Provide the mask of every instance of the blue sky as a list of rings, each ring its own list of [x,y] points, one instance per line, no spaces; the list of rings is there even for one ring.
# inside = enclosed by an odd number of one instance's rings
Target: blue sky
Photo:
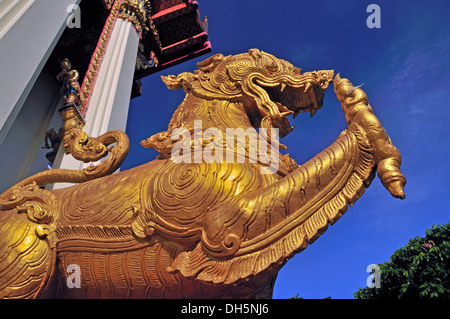
[[[450,133],[449,87],[450,79],[450,25],[448,21],[450,1],[401,0],[328,0],[306,1],[230,0],[224,1],[198,0],[201,17],[208,16],[209,34],[213,49],[211,53],[150,76],[143,80],[144,91],[142,96],[131,100],[127,129],[131,142],[130,153],[122,166],[122,170],[154,160],[156,153],[139,145],[140,141],[158,132],[166,130],[171,116],[184,97],[182,90],[170,92],[160,80],[160,76],[196,70],[196,63],[215,53],[236,54],[257,48],[289,61],[304,71],[333,69],[356,85],[364,83],[363,88],[369,97],[369,102],[402,156],[402,171],[407,179],[405,200],[394,199],[383,187],[377,177],[362,197],[344,216],[313,244],[290,260],[279,273],[274,290],[274,298],[288,298],[297,294],[305,298],[352,298],[358,287],[366,287],[367,265],[386,262],[393,252],[417,235],[424,236],[425,230],[435,224],[450,222],[449,186],[450,174]],[[331,144],[347,124],[331,86],[326,93],[323,108],[312,118],[300,116],[290,122],[297,128],[281,142],[288,147],[288,153],[299,163],[303,163]],[[368,29],[366,7],[373,2],[381,7],[381,29]]]

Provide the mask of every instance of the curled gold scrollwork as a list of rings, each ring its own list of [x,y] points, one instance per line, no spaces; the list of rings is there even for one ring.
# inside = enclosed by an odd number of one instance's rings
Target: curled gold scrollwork
[[[57,214],[57,203],[56,199],[51,192],[39,188],[36,182],[31,182],[33,183],[23,186],[14,188],[0,196],[0,210],[6,210],[16,208],[21,213],[27,213],[29,220],[30,220],[38,224],[50,224],[54,221]]]
[[[108,157],[97,165],[91,165],[81,170],[59,169],[55,169],[43,171],[31,176],[16,184],[13,188],[24,187],[35,182],[39,186],[43,186],[57,182],[80,183],[91,180],[111,174],[119,168],[126,156],[129,150],[129,140],[126,134],[120,131],[110,131],[96,138],[88,138],[87,134],[76,128],[73,128],[68,132],[72,139],[68,141],[68,152],[72,154],[75,158],[84,162],[98,161],[109,154]],[[109,146],[115,143],[116,145]]]
[[[60,182],[65,182],[78,183],[97,178],[111,174],[119,168],[126,156],[129,150],[129,140],[125,133],[118,131],[114,131],[108,132],[96,138],[90,137],[82,130],[85,124],[84,117],[81,112],[83,100],[67,100],[59,110],[63,122],[64,140],[64,152],[71,155],[76,159],[86,163],[98,161],[110,154],[108,158],[97,165],[91,165],[82,170],[54,169],[36,174],[20,182],[14,187],[21,187],[31,183],[35,183],[40,186],[44,186],[51,183]],[[64,59],[61,65],[63,76],[68,72],[76,72],[76,70],[71,70],[71,65],[68,59]],[[57,78],[62,79],[62,75]],[[117,144],[110,147],[111,144]]]
[[[69,141],[70,151],[73,157],[86,163],[97,161],[105,157],[109,154],[108,158],[96,166],[92,165],[83,170],[84,175],[90,179],[92,179],[111,174],[119,168],[126,156],[129,150],[129,139],[125,133],[117,130],[107,132],[96,138],[89,137],[86,133],[78,129],[72,129],[70,132],[73,138]],[[116,145],[109,146],[114,143]]]

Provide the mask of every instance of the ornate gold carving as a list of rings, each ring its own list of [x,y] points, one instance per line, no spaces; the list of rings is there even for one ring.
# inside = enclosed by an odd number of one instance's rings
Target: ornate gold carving
[[[71,130],[74,129],[78,130],[82,130],[85,124],[84,118],[79,111],[78,108],[72,105],[64,105],[59,111],[63,122],[64,138],[63,136],[64,149],[66,154],[70,154],[70,148],[69,143],[72,138]]]
[[[287,62],[253,48],[247,53],[231,56],[215,55],[200,63],[198,71],[162,78],[170,89],[185,88],[186,97],[175,112],[166,131],[154,135],[142,144],[162,152],[156,160],[132,169],[64,189],[50,192],[31,187],[43,200],[38,205],[50,205],[52,244],[58,256],[54,279],[60,284],[57,292],[47,287],[45,279],[40,279],[41,287],[26,287],[15,295],[8,280],[0,276],[0,288],[3,297],[40,297],[44,291],[56,297],[107,298],[226,298],[271,297],[275,277],[287,260],[304,249],[326,231],[329,224],[335,223],[364,192],[377,172],[384,185],[394,197],[404,198],[403,187],[406,181],[400,170],[400,154],[375,116],[364,92],[338,75],[334,79],[335,92],[342,106],[348,125],[333,144],[299,167],[289,156],[276,152],[280,159],[280,168],[272,174],[262,174],[261,169],[266,163],[252,160],[249,142],[240,149],[232,142],[230,148],[247,160],[241,163],[231,160],[209,162],[204,160],[176,163],[172,151],[182,144],[194,150],[206,151],[213,143],[217,149],[230,147],[226,141],[196,136],[196,121],[201,120],[203,134],[214,127],[223,133],[226,129],[277,128],[285,135],[291,132],[287,115],[316,111],[322,107],[324,91],[333,79],[333,71],[303,72]],[[22,183],[0,196],[0,226],[7,232],[0,232],[0,256],[21,253],[15,249],[9,251],[16,241],[7,236],[12,231],[21,235],[26,227],[16,207],[37,206],[35,197],[24,195],[28,183]],[[70,264],[80,265],[83,289],[68,289],[65,285],[65,269]],[[103,149],[95,144],[83,144],[84,136],[79,136],[68,145],[73,149],[87,149],[94,159],[103,155]],[[194,136],[172,141],[172,134],[181,127]],[[15,266],[7,259],[1,259],[0,271],[6,271]],[[27,220],[41,226],[33,213],[29,211]],[[36,234],[44,238],[46,229],[39,229]],[[108,143],[108,138],[100,138],[102,144]],[[18,275],[16,281],[25,280]]]
[[[121,1],[115,1],[112,7],[109,15],[105,23],[104,28],[97,44],[97,46],[91,58],[89,66],[82,84],[80,99],[82,104],[84,108],[82,112],[81,111],[82,115],[85,115],[87,110],[89,99],[95,82],[96,76],[100,66],[101,61],[103,57],[109,39],[111,34],[112,28],[117,18],[121,4]]]
[[[121,5],[118,17],[124,19],[128,20],[134,24],[137,31],[140,35],[144,30],[148,32],[149,28],[147,25],[147,16],[149,12],[150,5],[148,0],[124,0]]]
[[[102,0],[104,7],[108,10],[110,10],[111,9],[113,4],[115,0]]]
[[[70,61],[66,58],[60,63],[62,71],[57,75],[57,80],[61,81],[63,82],[62,93],[66,105],[74,105],[81,110],[80,95],[81,92],[79,82],[78,83],[79,78],[79,74],[77,70],[73,70]]]
[[[153,20],[154,19],[149,18],[148,21],[149,29],[150,29],[157,44],[160,50],[162,50],[162,46],[158,31],[157,32],[156,26]],[[151,8],[149,3],[148,6],[149,15],[150,17]]]
[[[128,153],[129,147],[129,140],[125,133],[118,131],[111,131],[104,134],[97,138],[90,137],[82,130],[85,123],[84,118],[80,111],[79,100],[73,100],[72,95],[68,95],[64,104],[59,110],[61,116],[63,121],[63,130],[64,134],[63,138],[65,154],[70,154],[76,159],[86,163],[97,161],[110,154],[108,159],[95,166],[91,165],[83,170],[75,171],[60,169],[55,169],[36,174],[26,179],[17,185],[25,185],[28,183],[36,183],[42,186],[51,183],[62,181],[70,181],[78,183],[111,174],[118,169]],[[65,58],[61,64],[62,71],[57,78],[64,81],[64,92],[72,92],[66,89],[68,79],[72,73],[78,74],[77,70],[71,70],[71,63]],[[117,145],[107,148],[112,144]]]
[[[86,133],[77,129],[73,129],[69,131],[72,137],[69,143],[71,155],[75,158],[86,163],[97,161],[109,155],[106,159],[96,166],[92,165],[83,170],[83,175],[89,180],[104,176],[111,174],[119,168],[129,151],[129,141],[127,136],[125,133],[116,130],[105,133],[96,138],[88,137]],[[108,148],[112,143],[114,145]]]
[[[105,157],[109,154],[108,158],[97,165],[91,165],[81,170],[55,169],[43,171],[27,178],[10,188],[5,194],[8,194],[28,185],[37,185],[41,187],[56,182],[66,182],[79,183],[94,179],[111,174],[119,168],[129,151],[129,141],[127,135],[120,131],[110,131],[96,138],[90,137],[82,130],[85,123],[84,119],[76,102],[71,99],[66,99],[66,101],[59,110],[63,123],[63,136],[64,150],[66,154],[70,154],[76,159],[86,163],[98,161]],[[69,61],[65,58],[62,73],[57,77],[60,79],[65,79],[66,74],[72,72]]]
[[[81,183],[111,174],[119,168],[129,151],[129,140],[126,134],[120,131],[110,131],[96,138],[88,137],[86,133],[77,128],[70,128],[65,135],[67,146],[66,152],[71,154],[75,159],[88,163],[97,161],[109,155],[106,159],[102,161],[97,165],[90,165],[82,170],[56,169],[48,170],[40,172],[25,179],[12,187],[6,193],[16,188],[35,183],[39,186],[43,186],[58,182]]]
[[[406,183],[406,179],[400,171],[401,159],[400,153],[393,145],[390,139],[379,121],[373,113],[372,107],[368,104],[368,100],[367,96],[363,90],[352,85],[348,79],[341,79],[338,73],[335,80],[335,92],[341,104],[348,123],[355,122],[362,126],[368,134],[368,138],[374,150],[377,166],[377,172],[382,183],[394,197],[405,199],[403,188]]]
[[[49,192],[45,191],[38,187],[37,183],[30,183],[28,185],[14,188],[2,195],[0,202],[0,210],[7,210],[17,208],[19,213],[26,212],[28,216],[29,220],[38,224],[45,224],[52,225],[56,219],[58,204],[55,197]]]
[[[35,182],[24,186],[19,186],[7,191],[0,196],[0,229],[1,233],[0,240],[0,271],[3,275],[0,281],[0,298],[37,298],[42,296],[48,286],[55,269],[56,255],[56,239],[54,235],[59,209],[59,203],[53,194],[40,188]]]

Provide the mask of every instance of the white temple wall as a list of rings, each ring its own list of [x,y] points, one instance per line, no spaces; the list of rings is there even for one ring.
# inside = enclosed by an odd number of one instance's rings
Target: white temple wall
[[[70,5],[79,4],[80,0],[2,0],[0,4],[0,161],[2,168],[2,175],[0,179],[0,193],[16,182],[30,175],[31,167],[46,165],[46,158],[42,158],[42,164],[34,163],[41,146],[50,121],[56,110],[60,98],[59,87],[54,80],[44,68],[45,64],[66,26],[66,21],[70,13],[66,10]]]
[[[78,4],[81,0],[3,0],[0,4],[0,124],[0,147],[5,137],[28,96],[53,49],[66,26],[66,21],[69,14],[66,10],[70,4]]]

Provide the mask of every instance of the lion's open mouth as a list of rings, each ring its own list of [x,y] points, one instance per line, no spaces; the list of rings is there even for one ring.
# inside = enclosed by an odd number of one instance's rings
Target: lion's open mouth
[[[300,113],[307,112],[311,112],[311,117],[323,106],[324,93],[329,84],[332,80],[332,71],[320,71],[318,72],[314,72],[314,76],[310,76],[311,72],[299,77],[284,76],[280,79],[277,79],[269,82],[260,80],[256,80],[256,84],[257,84],[266,91],[271,101],[275,103],[281,112],[292,111],[294,118]]]

